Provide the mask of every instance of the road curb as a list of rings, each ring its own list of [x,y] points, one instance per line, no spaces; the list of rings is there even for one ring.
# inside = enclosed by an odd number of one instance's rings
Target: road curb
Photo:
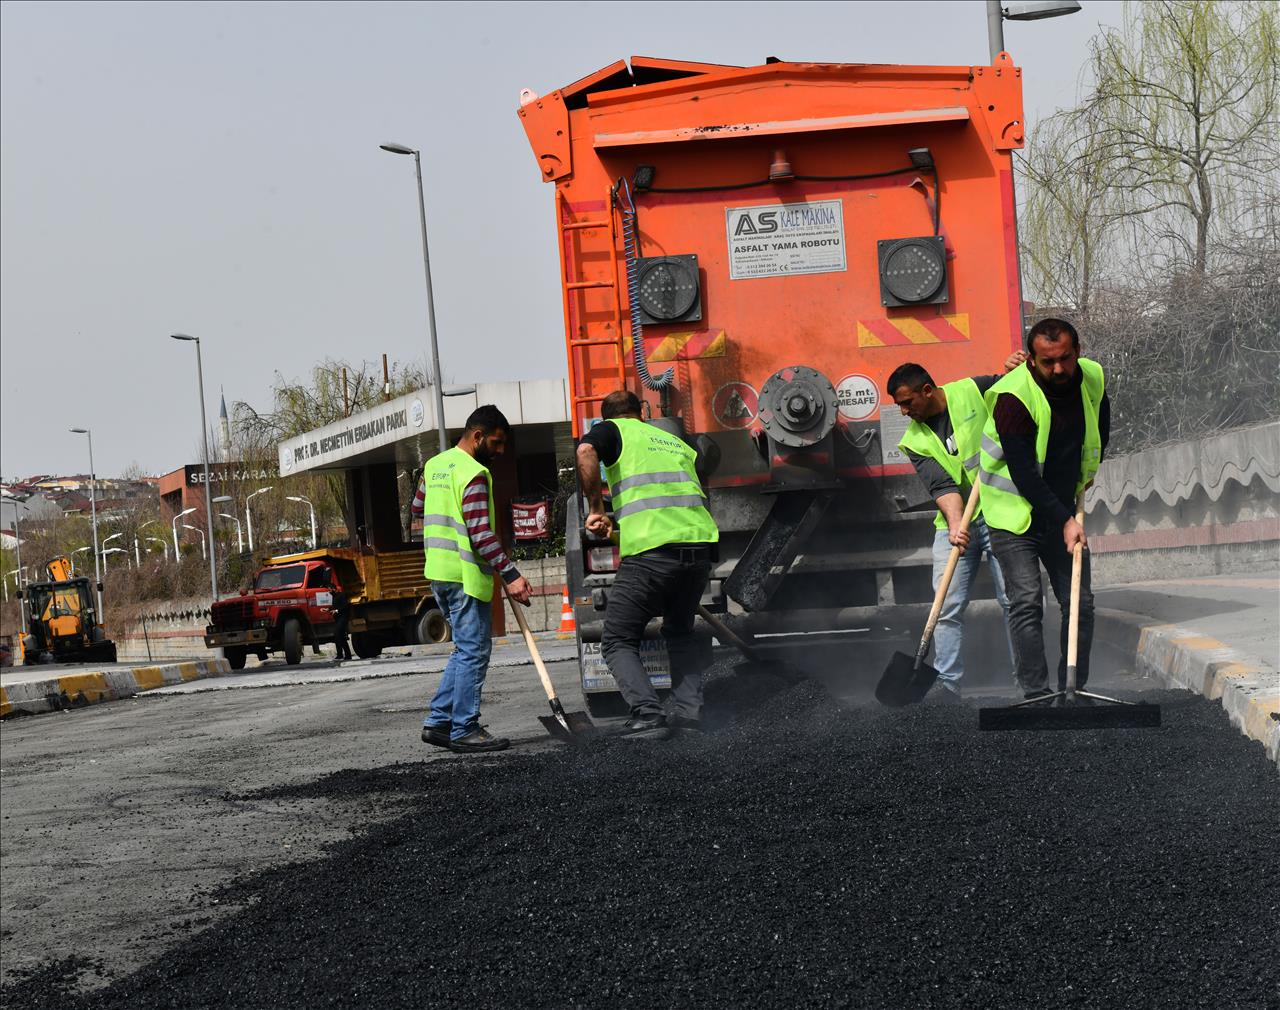
[[[1097,628],[1113,644],[1134,656],[1135,674],[1156,678],[1170,686],[1184,688],[1221,703],[1234,725],[1246,736],[1262,744],[1268,757],[1280,766],[1280,675],[1261,659],[1231,647],[1196,630],[1172,624],[1160,623],[1123,611],[1099,608],[1096,612]]]
[[[230,665],[224,658],[167,664],[116,668],[101,671],[53,676],[43,680],[12,684],[0,688],[0,719],[26,714],[33,714],[83,707],[101,702],[131,697],[147,690],[230,673]]]

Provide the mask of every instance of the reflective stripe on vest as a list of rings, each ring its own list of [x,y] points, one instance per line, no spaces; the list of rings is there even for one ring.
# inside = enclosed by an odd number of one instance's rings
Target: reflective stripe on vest
[[[620,434],[622,449],[616,462],[605,468],[615,517],[618,521],[620,554],[626,557],[669,544],[717,542],[718,530],[707,509],[705,496],[695,470],[696,451],[675,436],[637,418],[612,419]]]
[[[424,575],[428,580],[460,583],[467,594],[484,602],[491,601],[493,593],[493,569],[473,552],[462,510],[462,499],[466,486],[480,473],[486,474],[489,486],[488,516],[491,530],[495,528],[492,479],[487,468],[461,449],[454,447],[428,460],[424,466],[425,493],[423,523],[423,537],[425,557]]]
[[[1003,393],[1013,394],[1023,403],[1036,426],[1036,466],[1043,473],[1047,454],[1051,409],[1028,364],[1009,373],[990,388],[985,397],[989,413],[980,447],[983,510],[988,526],[1017,534],[1024,533],[1031,524],[1032,508],[1011,478],[996,428],[993,413],[997,399]],[[1079,358],[1078,362],[1083,378],[1080,386],[1084,409],[1085,429],[1081,453],[1080,471],[1075,490],[1077,495],[1096,473],[1100,462],[1099,410],[1105,387],[1103,368],[1091,359]]]
[[[952,427],[957,452],[951,454],[933,429],[923,422],[912,420],[898,445],[902,449],[930,458],[939,463],[956,484],[962,495],[967,495],[979,464],[979,448],[987,415],[986,403],[975,382],[969,378],[945,384],[941,388],[946,396],[947,411]],[[949,524],[940,509],[935,517],[935,528],[946,529]],[[982,514],[980,505],[973,518]]]

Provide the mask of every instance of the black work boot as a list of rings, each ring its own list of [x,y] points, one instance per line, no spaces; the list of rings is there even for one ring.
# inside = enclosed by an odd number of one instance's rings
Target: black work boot
[[[424,726],[421,736],[423,742],[445,749],[450,749],[450,742],[451,724],[447,723],[431,726]]]
[[[655,713],[641,713],[633,715],[624,723],[623,731],[625,736],[638,738],[663,735],[667,727],[667,718],[660,712]]]
[[[476,753],[500,751],[508,748],[510,743],[509,739],[494,736],[482,727],[477,727],[457,740],[451,740],[449,744],[450,749],[459,753]]]

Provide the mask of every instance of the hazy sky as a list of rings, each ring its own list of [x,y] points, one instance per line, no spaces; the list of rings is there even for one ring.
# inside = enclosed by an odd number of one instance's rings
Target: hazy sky
[[[162,473],[198,457],[199,423],[193,347],[167,339],[173,330],[201,335],[211,423],[222,385],[228,397],[266,408],[274,371],[298,378],[323,357],[421,359],[426,349],[426,311],[412,159],[383,153],[377,145],[389,139],[422,149],[438,326],[445,378],[460,382],[563,376],[563,336],[550,185],[543,184],[515,112],[522,86],[544,94],[631,54],[750,65],[770,56],[809,61],[952,64],[987,63],[984,3],[868,0],[860,3],[180,4],[0,4],[0,475],[87,470],[84,439],[66,432],[69,426],[93,427],[97,472],[111,477],[135,462],[148,472]],[[1023,69],[1028,120],[1071,101],[1090,35],[1122,17],[1119,3],[1085,0],[1083,13],[1049,22],[1006,24],[1006,45]]]

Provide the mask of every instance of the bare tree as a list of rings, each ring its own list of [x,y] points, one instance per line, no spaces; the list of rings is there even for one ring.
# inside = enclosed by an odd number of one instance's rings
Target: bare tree
[[[1018,161],[1024,192],[1023,209],[1019,226],[1024,276],[1030,296],[1038,303],[1071,308],[1080,315],[1087,315],[1113,248],[1116,223],[1120,212],[1097,130],[1091,128],[1089,110],[1058,112],[1037,125]]]
[[[1163,259],[1205,276],[1217,222],[1251,218],[1268,193],[1274,197],[1280,161],[1277,120],[1280,91],[1280,49],[1277,42],[1277,4],[1272,0],[1232,3],[1221,0],[1152,0],[1127,6],[1123,29],[1103,31],[1091,45],[1092,90],[1081,113],[1089,146],[1101,157],[1122,207],[1118,215],[1131,221],[1130,252],[1137,259],[1163,253]]]

